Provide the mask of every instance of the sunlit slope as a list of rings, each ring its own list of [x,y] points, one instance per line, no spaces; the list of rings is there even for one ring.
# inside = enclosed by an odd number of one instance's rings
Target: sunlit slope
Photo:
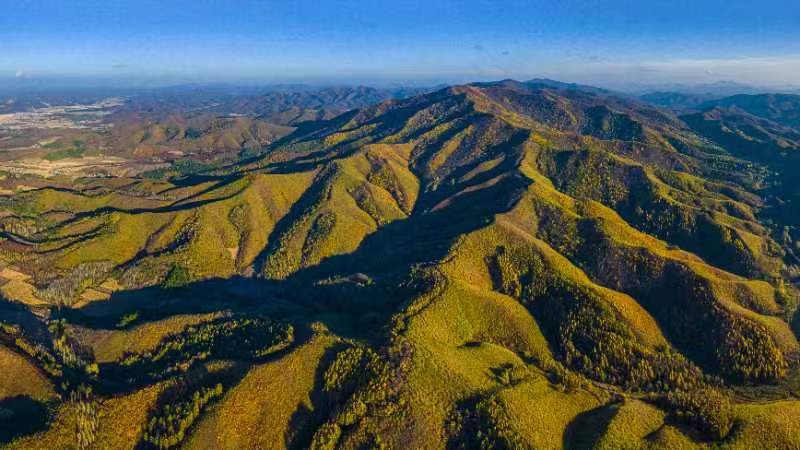
[[[69,270],[85,262],[98,261],[109,261],[121,270],[120,278],[125,285],[136,286],[157,283],[174,270],[182,272],[180,283],[216,276],[229,276],[251,265],[266,244],[266,240],[273,228],[311,184],[314,172],[289,175],[251,175],[210,185],[207,189],[164,207],[140,210],[119,209],[83,216],[47,232],[49,238],[37,247],[57,267]]]
[[[791,326],[797,293],[788,281],[783,244],[775,242],[771,226],[762,219],[764,171],[691,132],[677,117],[645,105],[589,92],[508,81],[451,88],[406,100],[387,102],[321,122],[304,124],[257,158],[200,175],[139,187],[151,196],[140,203],[124,201],[121,185],[106,186],[107,191],[32,192],[18,201],[19,215],[53,206],[62,198],[74,211],[29,233],[8,233],[2,252],[8,276],[31,275],[21,280],[67,321],[70,335],[100,367],[88,379],[100,401],[96,445],[115,448],[164,442],[194,448],[746,448],[759,445],[793,448],[799,444],[796,431],[798,340]],[[256,357],[213,345],[216,336],[251,337],[212,332],[209,324],[234,324],[266,315],[294,327],[290,339]],[[62,397],[43,429],[15,442],[16,447],[66,446],[74,437],[74,408]],[[196,394],[179,433],[151,434],[169,420],[169,404],[192,395]],[[196,355],[176,351],[196,339],[203,344]],[[86,300],[89,291],[112,291],[107,300]],[[125,436],[109,433],[115,424],[125,427]],[[19,345],[8,347],[15,356],[25,352]]]
[[[408,155],[402,146],[375,145],[365,147],[361,152],[325,164],[312,185],[294,205],[289,216],[280,223],[272,240],[264,252],[260,272],[268,279],[278,279],[285,278],[300,269],[314,265],[326,257],[355,251],[365,236],[375,231],[378,227],[395,220],[406,218],[413,208],[420,184],[408,168]]]
[[[539,234],[531,218],[535,217],[523,196],[518,208],[497,217],[493,225],[460,239],[440,271],[444,274],[437,291],[411,305],[407,336],[415,349],[412,367],[403,396],[407,396],[419,447],[445,445],[434,438],[440,422],[452,420],[453,414],[473,402],[464,415],[479,414],[482,422],[494,423],[504,437],[534,447],[559,447],[572,438],[566,428],[580,415],[608,401],[607,392],[592,393],[592,388],[574,388],[568,395],[541,375],[556,366],[553,357],[592,379],[647,390],[678,386],[688,389],[699,379],[699,369],[676,353],[662,333],[655,317],[632,297],[595,284],[584,272],[534,234]],[[796,340],[783,322],[759,316],[757,320],[778,324],[776,339],[787,338],[789,353],[797,350]],[[677,251],[674,260],[685,258],[697,264],[704,264],[694,257]],[[768,360],[776,349],[772,346],[762,350]],[[450,441],[466,438],[446,435],[439,438]],[[666,252],[666,245],[648,238],[656,246]],[[626,435],[627,442],[635,444],[635,436]],[[548,407],[547,397],[556,403]],[[465,436],[476,430],[463,430]],[[714,301],[728,301],[724,296]],[[712,342],[700,346],[719,345]]]
[[[0,400],[5,400],[20,396],[29,396],[33,398],[47,400],[54,396],[53,387],[49,380],[38,370],[36,366],[22,356],[12,351],[4,346],[0,346],[0,369],[4,375],[3,380],[0,384]]]
[[[330,256],[355,252],[364,238],[389,222],[445,209],[457,201],[510,180],[533,184],[522,202],[534,204],[523,224],[514,227],[543,241],[601,285],[632,295],[668,329],[672,321],[652,293],[676,271],[699,281],[684,288],[704,287],[708,294],[688,294],[719,314],[747,317],[745,324],[756,323],[773,333],[762,345],[775,341],[783,353],[797,350],[792,334],[778,317],[785,312],[780,298],[767,283],[744,280],[719,270],[672,246],[696,252],[705,261],[746,276],[778,275],[780,250],[754,215],[760,199],[728,181],[700,178],[703,159],[678,150],[677,142],[691,143],[693,138],[673,118],[639,105],[624,105],[624,113],[613,110],[619,104],[582,93],[534,90],[512,83],[456,88],[398,103],[386,103],[294,134],[260,161],[241,167],[170,204],[154,208],[114,208],[80,216],[46,231],[37,250],[57,267],[68,270],[89,262],[110,261],[125,286],[159,283],[178,285],[201,279],[252,273],[281,280]],[[652,271],[639,280],[620,279],[621,267],[638,257]],[[509,206],[520,199],[519,190],[504,191],[494,199]],[[113,202],[85,194],[88,209]],[[67,204],[78,204],[78,194],[62,193]],[[37,194],[35,207],[53,203]],[[587,200],[596,200],[617,211],[607,211]],[[643,231],[667,242],[655,241]]]

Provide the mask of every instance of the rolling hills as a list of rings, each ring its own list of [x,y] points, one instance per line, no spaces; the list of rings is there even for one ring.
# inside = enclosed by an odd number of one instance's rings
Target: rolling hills
[[[800,125],[800,96],[789,94],[760,94],[758,95],[736,95],[708,102],[703,105],[705,109],[712,107],[736,108],[753,115],[787,126],[791,126],[795,127]]]
[[[16,420],[29,407],[45,412],[29,429],[4,439],[13,448],[88,446],[131,448],[701,448],[795,447],[800,444],[796,416],[799,406],[796,222],[785,191],[796,173],[782,154],[794,150],[795,129],[758,115],[720,107],[684,117],[638,101],[579,85],[506,80],[450,87],[404,99],[393,99],[300,123],[256,155],[198,173],[170,178],[84,178],[66,187],[40,187],[2,200],[1,292],[8,300],[0,304],[0,363],[40,375],[35,387],[0,384],[0,420]]]
[[[160,178],[183,174],[216,165],[228,164],[240,158],[256,155],[266,146],[291,132],[295,126],[304,122],[329,119],[350,110],[368,106],[392,98],[403,98],[429,91],[425,88],[380,89],[360,86],[316,87],[302,85],[238,87],[223,85],[188,85],[154,89],[87,92],[21,93],[0,99],[13,112],[0,118],[0,171],[16,174],[37,175],[50,178],[59,175],[75,178],[86,176],[128,177],[137,175]]]

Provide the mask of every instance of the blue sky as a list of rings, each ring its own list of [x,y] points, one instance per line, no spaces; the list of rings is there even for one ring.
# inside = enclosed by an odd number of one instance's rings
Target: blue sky
[[[315,0],[258,1],[44,0],[0,0],[0,77],[57,75],[144,78],[196,81],[273,81],[451,82],[512,77],[522,79],[540,76],[600,84],[631,83],[700,82],[731,80],[767,85],[800,84],[800,13],[798,0],[671,0],[455,1]]]

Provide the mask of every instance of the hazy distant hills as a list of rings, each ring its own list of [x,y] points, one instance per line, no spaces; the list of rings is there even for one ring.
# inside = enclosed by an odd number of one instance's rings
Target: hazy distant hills
[[[226,164],[167,177],[81,178],[2,197],[1,291],[8,301],[0,302],[0,367],[20,375],[0,379],[1,416],[34,424],[0,437],[12,448],[60,448],[86,441],[110,448],[476,448],[792,448],[800,446],[800,400],[798,292],[800,230],[793,188],[798,138],[791,98],[739,98],[686,115],[601,89],[546,80],[504,81],[447,87],[414,95],[364,88],[260,93],[231,97],[134,98],[117,118],[156,114],[164,118],[120,132],[138,145],[207,140],[211,149],[272,133],[258,124],[292,125],[258,152]]]
[[[761,94],[757,95],[737,95],[707,102],[701,105],[702,110],[714,107],[733,108],[737,108],[755,116],[770,120],[789,127],[800,127],[800,95],[780,94]]]
[[[42,93],[38,92],[30,93],[5,93],[0,92],[0,114],[6,114],[31,111],[41,108],[45,108],[52,105],[68,105],[91,104],[107,98],[121,95],[120,91],[105,90],[99,89],[88,92],[64,92]],[[130,91],[125,92],[130,94]]]
[[[415,88],[381,89],[361,86],[316,88],[303,86],[277,86],[269,88],[253,88],[240,90],[221,87],[217,88],[195,87],[186,87],[166,88],[132,97],[126,105],[119,111],[120,115],[143,115],[161,117],[179,113],[234,114],[247,116],[267,121],[277,125],[290,125],[304,121],[327,119],[346,111],[372,105],[388,99],[403,98],[424,92],[429,89]]]
[[[160,90],[156,93],[133,96],[108,119],[116,125],[111,134],[109,147],[130,156],[149,156],[173,152],[201,154],[218,157],[233,151],[257,152],[275,140],[289,133],[295,125],[309,121],[327,120],[347,111],[415,94],[425,90],[409,89],[388,90],[365,87],[333,87],[318,89],[301,86],[278,86],[265,93],[253,93],[251,88],[243,91],[226,88],[187,87]]]
[[[645,92],[639,94],[640,98],[649,103],[679,111],[684,111],[702,109],[712,106],[714,102],[729,97],[734,98],[739,97],[740,101],[749,96],[774,95],[775,89],[759,87],[733,82],[716,82],[718,83],[691,85],[665,85],[644,89]],[[784,95],[799,94],[800,90],[795,87],[780,90]]]
[[[720,98],[720,96],[711,94],[692,94],[676,92],[670,92],[658,91],[641,95],[640,98],[649,103],[667,108],[680,111],[695,109],[706,103]]]
[[[770,179],[771,183],[761,193],[767,197],[774,196],[771,206],[765,212],[765,216],[774,217],[787,228],[781,239],[788,243],[791,254],[800,255],[800,237],[796,230],[800,220],[800,179],[797,175],[800,170],[800,132],[798,116],[799,96],[780,94],[760,94],[729,97],[701,104],[702,111],[680,116],[694,131],[713,141],[734,155],[764,164],[774,171]]]
[[[668,83],[657,85],[653,85],[637,88],[641,93],[654,92],[674,92],[689,95],[707,95],[719,97],[723,97],[741,94],[757,94],[771,92],[770,88],[766,88],[733,81],[719,81],[710,83],[684,84],[672,84]]]
[[[88,129],[63,132],[47,130],[34,134],[10,133],[3,145],[10,148],[34,148],[40,141],[47,142],[47,154],[57,155],[74,153],[79,156],[102,154],[142,161],[148,160],[169,161],[179,159],[230,160],[241,154],[253,154],[291,131],[294,126],[303,122],[330,119],[346,111],[364,107],[388,100],[409,97],[429,90],[421,88],[380,89],[367,87],[317,87],[298,85],[284,85],[260,87],[241,87],[225,85],[183,85],[171,87],[127,92],[113,92],[101,89],[96,92],[51,92],[10,95],[0,106],[0,113],[31,112],[53,105],[85,104],[100,100],[111,94],[124,95],[122,104],[108,110],[109,115],[103,117],[100,129]]]
[[[747,157],[757,160],[766,160],[777,157],[782,153],[800,148],[800,131],[788,124],[795,122],[794,115],[798,112],[790,107],[790,103],[783,103],[790,108],[784,111],[775,108],[765,107],[769,103],[767,96],[729,98],[703,104],[703,112],[682,116],[685,121],[696,130],[715,140],[738,156]],[[774,152],[763,154],[753,153],[758,149],[765,149],[769,144],[774,146]],[[726,140],[720,133],[728,134],[735,142]],[[703,124],[716,126],[715,130],[703,128]],[[740,105],[744,106],[754,112],[749,112]],[[794,97],[794,101],[800,100],[800,97]]]

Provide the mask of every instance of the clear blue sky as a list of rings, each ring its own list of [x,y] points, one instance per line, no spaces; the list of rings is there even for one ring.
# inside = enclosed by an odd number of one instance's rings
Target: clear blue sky
[[[286,81],[323,80],[427,82],[546,76],[577,81],[616,82],[712,81],[723,79],[768,84],[800,84],[800,2],[796,0],[561,0],[493,0],[396,0],[174,1],[128,0],[0,0],[0,77],[55,75],[162,78],[211,81]]]

